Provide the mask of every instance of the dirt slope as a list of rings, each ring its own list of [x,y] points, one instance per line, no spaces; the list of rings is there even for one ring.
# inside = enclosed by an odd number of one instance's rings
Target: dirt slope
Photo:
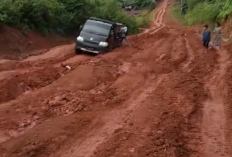
[[[49,49],[55,46],[68,43],[68,39],[54,35],[43,36],[38,33],[31,32],[27,33],[24,33],[16,29],[10,27],[4,26],[2,26],[0,30],[0,59],[4,58],[6,59],[10,59],[21,60],[30,56],[36,55],[44,53]],[[32,53],[27,53],[30,52]]]
[[[157,13],[154,18],[154,24],[143,33],[129,37],[132,47],[125,46],[105,55],[94,56],[82,55],[75,56],[73,50],[74,45],[68,45],[56,47],[41,55],[30,57],[21,61],[0,60],[0,66],[0,116],[0,156],[9,157],[133,157],[230,157],[231,133],[230,123],[231,119],[231,93],[232,75],[229,48],[224,48],[220,53],[213,50],[206,51],[201,45],[199,37],[193,31],[181,26],[177,22],[170,18],[169,11],[171,1],[165,0],[159,5]],[[65,68],[68,64],[72,69]]]

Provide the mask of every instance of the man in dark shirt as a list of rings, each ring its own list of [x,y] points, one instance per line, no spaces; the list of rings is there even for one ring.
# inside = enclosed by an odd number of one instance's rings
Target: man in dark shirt
[[[209,43],[211,39],[211,33],[209,29],[208,30],[208,25],[206,25],[205,24],[204,29],[202,36],[203,46],[207,48],[208,50],[209,46]]]

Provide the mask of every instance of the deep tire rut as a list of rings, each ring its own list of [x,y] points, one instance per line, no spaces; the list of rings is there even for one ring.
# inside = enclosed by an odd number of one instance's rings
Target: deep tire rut
[[[228,88],[225,84],[225,77],[226,71],[231,62],[229,61],[230,57],[229,53],[225,50],[220,50],[219,55],[218,62],[219,66],[213,73],[212,77],[210,78],[209,82],[206,83],[206,88],[208,88],[210,93],[210,98],[204,103],[203,114],[202,130],[204,145],[205,143],[205,147],[204,153],[205,151],[205,157],[229,157],[229,149],[226,138],[226,113],[225,111],[226,107],[226,103],[223,95],[227,89]]]

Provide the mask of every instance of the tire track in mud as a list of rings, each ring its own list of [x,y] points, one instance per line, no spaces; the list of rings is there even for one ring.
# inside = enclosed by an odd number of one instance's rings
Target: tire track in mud
[[[86,157],[94,155],[96,148],[106,141],[113,135],[115,131],[124,127],[124,122],[131,118],[132,114],[141,106],[143,101],[151,94],[162,81],[165,76],[161,74],[160,76],[156,75],[151,75],[146,79],[145,86],[144,84],[141,90],[137,89],[138,91],[133,94],[130,99],[120,104],[121,108],[117,108],[110,112],[105,115],[102,119],[104,125],[98,128],[90,130],[84,139],[83,138],[76,141],[71,149],[70,148],[63,150],[59,151],[56,156],[74,156],[80,157],[84,156]],[[157,54],[153,53],[154,58],[149,57],[148,55],[153,50],[146,52],[144,52],[139,58],[135,57],[140,54],[133,54],[133,61],[142,59],[140,60],[146,61],[147,64],[151,64],[155,59],[161,57]],[[171,52],[169,50],[166,45],[162,45],[158,42],[155,48],[157,52],[160,50],[164,51],[164,49],[168,50],[167,52]],[[143,68],[149,68],[151,69],[149,65],[142,64]],[[125,79],[129,76],[125,76],[125,78],[123,77],[117,82],[122,82],[123,79]],[[129,69],[128,73],[134,73],[133,69]],[[136,62],[136,66],[140,67],[140,63]],[[174,47],[170,44],[170,50]],[[151,70],[147,69],[146,71],[148,72]],[[159,69],[158,66],[154,68]],[[173,38],[169,39],[173,41]],[[147,56],[144,59],[143,56]],[[143,73],[145,72],[141,71]]]
[[[150,147],[146,148],[147,150],[152,149],[152,145],[156,145],[159,149],[155,148],[146,156],[155,156],[164,157],[169,156],[182,157],[186,157],[202,155],[200,151],[202,147],[201,135],[200,126],[199,122],[201,121],[201,103],[205,98],[206,92],[203,86],[205,77],[210,75],[212,70],[208,69],[204,70],[205,64],[213,67],[215,63],[211,60],[207,64],[198,52],[195,60],[196,64],[192,68],[192,73],[185,72],[181,74],[173,75],[163,88],[173,88],[174,94],[167,92],[163,98],[160,98],[160,103],[167,107],[174,108],[176,109],[163,109],[164,114],[161,119],[159,124],[155,126],[154,137],[152,138],[154,142],[151,142]],[[169,85],[169,81],[175,82],[175,86]],[[159,130],[163,131],[163,135],[159,135]],[[164,100],[170,100],[171,106],[167,101],[162,102]],[[169,97],[174,98],[172,101]],[[177,97],[175,101],[176,95]]]
[[[135,110],[138,109],[141,104],[148,96],[150,94],[156,89],[163,79],[161,75],[157,78],[151,78],[156,80],[154,84],[154,85],[149,84],[145,85],[144,90],[139,94],[138,94],[136,99],[132,96],[133,98],[125,102],[123,106],[128,106],[125,108],[120,108],[108,113],[103,117],[103,121],[105,121],[104,125],[98,130],[93,129],[93,130],[86,135],[88,136],[83,142],[83,139],[80,139],[80,141],[76,141],[80,144],[74,144],[75,146],[68,151],[63,154],[59,153],[60,155],[58,156],[67,157],[73,156],[80,157],[89,157],[93,156],[96,149],[101,144],[110,137],[112,136],[115,131],[122,128],[125,121],[126,121],[131,118],[132,115]]]
[[[226,137],[227,130],[226,125],[227,121],[226,104],[226,100],[224,100],[228,98],[223,95],[226,95],[228,88],[225,84],[226,71],[231,63],[230,59],[231,55],[229,54],[227,50],[223,49],[217,53],[217,64],[214,65],[214,70],[205,83],[205,89],[207,89],[209,94],[208,99],[203,102],[202,117],[202,123],[198,126],[202,129],[200,135],[202,140],[201,144],[203,147],[199,149],[198,154],[204,157],[229,157],[230,148],[229,148]],[[211,51],[202,51],[202,56],[208,53],[212,53],[212,49]],[[204,68],[210,68],[208,65]],[[200,36],[199,33],[195,35]]]
[[[199,75],[195,78],[193,74],[179,73],[183,69],[181,68],[166,74],[165,76],[159,84],[155,91],[147,97],[147,101],[142,104],[132,113],[133,117],[127,120],[127,124],[124,124],[124,127],[118,130],[112,137],[99,147],[95,153],[94,157],[111,156],[126,156],[143,157],[147,156],[152,157],[156,156],[163,157],[171,156],[180,157],[186,157],[196,152],[195,148],[201,143],[197,138],[199,136],[197,128],[192,120],[195,118],[195,110],[196,100],[200,101],[204,95],[203,86],[195,81],[198,79]],[[166,55],[158,59],[165,59],[164,63],[168,64],[168,61],[177,66],[178,68],[185,60],[185,56],[181,54],[185,53],[185,49],[179,49],[181,45],[183,48],[185,43],[183,38],[177,38],[172,44],[171,50],[163,49],[164,45],[157,50],[157,54],[161,50],[172,53]],[[200,99],[194,96],[196,93],[200,93]],[[175,54],[180,56],[178,58]],[[194,91],[194,94],[190,93]],[[151,86],[153,86],[151,82]]]
[[[150,30],[153,31],[149,34],[154,34],[155,33],[164,27],[165,27],[165,24],[163,22],[163,17],[166,11],[168,0],[165,0],[163,3],[164,6],[163,7],[159,15],[159,17],[158,17],[156,22],[155,22],[158,27],[156,27],[158,28],[154,30]]]
[[[190,64],[192,64],[192,63],[194,59],[194,52],[190,45],[189,46],[189,42],[187,38],[185,36],[184,38],[186,49],[187,57],[185,58],[187,58],[185,63],[183,65],[183,70],[189,72],[191,71]]]
[[[179,39],[176,40],[177,43],[174,42],[173,45],[175,47],[170,48],[173,50],[167,50],[166,48],[167,52],[173,52],[173,54],[175,54],[175,52],[178,52],[178,54],[182,54],[186,51],[182,50],[182,52],[179,52],[175,50],[177,46],[178,48],[180,45],[176,44],[180,42],[180,44],[182,44],[181,46],[183,47],[184,43],[184,39],[181,40],[183,41],[179,41]],[[178,64],[182,63],[182,60],[183,62],[185,57],[181,55],[179,55],[181,56],[176,58],[175,55],[174,58],[174,64],[177,64],[178,67]],[[156,83],[155,85],[151,85],[151,84],[150,82],[150,87],[148,87],[148,91],[150,88],[151,90],[153,86],[154,87],[158,86],[162,81],[164,79],[161,79],[158,84],[158,85]],[[133,112],[130,113],[132,116],[136,110],[141,107],[141,104],[139,105],[136,107],[135,106]],[[162,45],[162,47],[157,48],[160,49],[160,50],[164,48],[165,46],[166,45]],[[162,59],[164,58],[162,57],[164,55],[159,55],[161,56],[157,58]],[[124,121],[129,121],[129,120],[131,116],[130,116]],[[174,37],[171,39],[169,40],[173,41],[173,38],[176,38]],[[78,152],[77,150],[75,154],[78,154]],[[111,135],[113,132],[114,131],[111,131]],[[86,152],[81,155],[84,156],[83,154],[87,153]],[[118,128],[115,130],[119,129],[120,131],[120,128]],[[175,62],[179,62],[179,63],[175,63]],[[83,147],[80,148],[84,148],[82,150],[85,148]],[[159,50],[156,51],[159,52]],[[165,55],[168,56],[169,56],[170,55]],[[141,97],[139,96],[138,96],[139,98]],[[121,129],[123,127],[122,125]],[[91,150],[94,151],[94,149]],[[102,155],[103,154],[99,155],[102,156]],[[167,57],[167,59],[168,58],[170,57]],[[179,59],[182,58],[184,59]],[[164,59],[165,58],[166,58],[165,56]],[[152,91],[151,93],[153,93]],[[128,104],[130,104],[129,102]],[[79,148],[78,150],[80,150]],[[121,151],[120,153],[122,153]],[[109,154],[108,155],[109,157]]]
[[[226,71],[228,67],[231,62],[229,53],[225,50],[224,49],[220,51],[219,52],[219,56],[218,61],[219,67],[215,69],[212,75],[212,76],[206,84],[206,88],[209,89],[210,97],[209,99],[204,102],[203,112],[202,131],[202,137],[204,144],[203,156],[206,157],[229,157],[229,149],[226,138],[226,115],[225,111],[226,107],[226,103],[224,99],[224,95],[226,92],[228,87],[225,84],[225,77]]]
[[[138,36],[139,36],[149,33],[149,34],[153,34],[160,30],[161,29],[166,25],[164,24],[163,23],[163,17],[167,7],[167,4],[168,0],[166,0],[163,2],[163,6],[159,11],[157,15],[158,16],[154,15],[154,23],[153,21],[154,26],[152,26],[152,28],[146,30],[142,33],[139,34]]]

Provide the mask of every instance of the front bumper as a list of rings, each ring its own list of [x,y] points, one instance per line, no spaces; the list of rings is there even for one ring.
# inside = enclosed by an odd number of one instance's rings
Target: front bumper
[[[107,47],[103,47],[98,45],[85,42],[80,42],[76,41],[76,44],[75,49],[77,49],[88,52],[96,54],[107,52]]]

